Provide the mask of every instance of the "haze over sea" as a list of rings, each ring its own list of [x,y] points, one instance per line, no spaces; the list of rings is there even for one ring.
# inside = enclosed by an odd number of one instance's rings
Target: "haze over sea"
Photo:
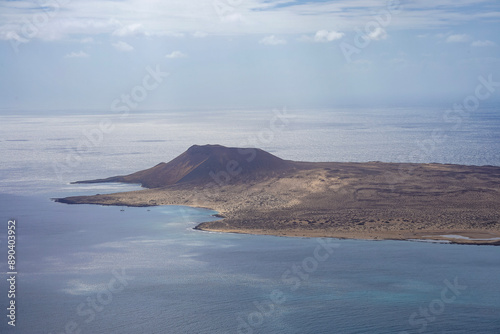
[[[7,272],[7,221],[15,218],[17,223],[17,255],[16,328],[7,325],[7,274],[0,281],[1,307],[4,313],[0,326],[1,333],[324,333],[500,333],[500,247],[456,245],[401,241],[332,240],[210,233],[192,230],[197,223],[214,219],[212,210],[173,206],[142,208],[66,205],[52,202],[49,198],[140,189],[137,185],[112,184],[72,185],[71,181],[91,179],[131,173],[172,159],[194,144],[219,144],[227,146],[256,146],[285,159],[309,161],[343,161],[428,162],[500,166],[500,106],[482,105],[477,111],[467,114],[448,114],[448,106],[431,107],[343,108],[316,110],[255,110],[132,112],[127,116],[95,112],[0,112],[0,211],[1,215],[0,246],[4,256],[0,264],[2,274]]]

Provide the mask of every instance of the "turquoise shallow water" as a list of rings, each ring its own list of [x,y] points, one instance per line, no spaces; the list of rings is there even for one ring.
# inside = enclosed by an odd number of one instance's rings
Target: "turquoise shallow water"
[[[83,155],[77,178],[69,171],[59,178],[53,173],[52,164],[67,155],[76,136],[77,123],[73,118],[58,120],[58,127],[50,128],[56,118],[45,117],[31,128],[27,119],[7,120],[6,137],[27,140],[12,142],[1,141],[0,149],[6,163],[0,166],[0,218],[4,227],[9,219],[16,218],[18,226],[17,327],[8,328],[5,317],[0,323],[0,332],[41,333],[371,333],[500,333],[500,248],[407,242],[289,238],[200,232],[192,229],[198,222],[214,219],[210,210],[181,207],[128,208],[85,205],[65,205],[52,202],[49,198],[85,193],[102,193],[133,189],[138,186],[108,185],[69,185],[66,181],[112,175],[153,165],[160,161],[158,155],[175,155],[175,150],[164,148],[182,146],[185,141],[195,141],[194,134],[170,133],[162,136],[129,131],[128,137],[120,137],[120,128],[91,153]],[[309,119],[300,131],[310,133],[309,150],[292,149],[276,133],[275,149],[291,155],[320,155],[319,148],[314,149],[314,131],[322,128],[315,119]],[[479,131],[473,146],[484,147],[486,153],[498,147],[498,142]],[[353,147],[369,139],[363,136],[366,130],[351,126],[342,134],[351,136]],[[265,120],[264,116],[247,125],[245,136],[260,129]],[[2,278],[0,288],[2,308],[7,306],[7,282]],[[7,254],[6,227],[0,230],[0,248]],[[387,161],[395,151],[388,150],[389,144],[379,140],[373,145],[387,148]],[[80,115],[79,122],[91,126],[94,116]],[[459,158],[474,163],[474,157],[463,150]],[[449,151],[460,152],[460,143],[450,142]],[[141,158],[125,155],[126,151],[142,152]],[[335,160],[335,154],[328,154],[316,160]],[[233,131],[220,141],[238,138]],[[7,271],[6,261],[0,261],[0,268],[3,273]],[[151,122],[150,133],[156,133],[157,123]],[[353,125],[363,120],[365,116],[351,119]],[[143,116],[142,123],[149,124],[150,117]],[[163,138],[164,142],[150,142],[156,138]],[[489,121],[489,129],[499,123]],[[431,122],[421,132],[436,125]],[[148,152],[152,155],[151,162],[145,158]],[[495,162],[495,155],[489,155],[491,162]],[[409,126],[406,120],[398,127]],[[21,132],[27,126],[32,132]],[[461,138],[470,138],[468,131]],[[483,123],[473,123],[476,129]]]

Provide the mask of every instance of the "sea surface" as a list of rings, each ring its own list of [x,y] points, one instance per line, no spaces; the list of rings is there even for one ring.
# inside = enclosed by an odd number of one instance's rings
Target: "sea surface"
[[[441,244],[405,241],[375,241],[297,238],[211,233],[192,230],[197,223],[214,219],[212,210],[175,206],[140,208],[63,204],[52,202],[51,198],[139,189],[138,185],[104,184],[74,185],[69,182],[125,174],[171,160],[194,144],[220,144],[228,146],[257,146],[285,159],[312,161],[355,161],[430,162],[500,166],[500,106],[484,106],[472,113],[452,114],[444,107],[341,108],[318,110],[297,110],[281,108],[267,110],[145,111],[121,115],[104,112],[72,111],[0,111],[0,310],[0,333],[54,334],[69,333],[387,333],[500,333],[500,247]],[[7,223],[16,219],[16,327],[8,324]]]

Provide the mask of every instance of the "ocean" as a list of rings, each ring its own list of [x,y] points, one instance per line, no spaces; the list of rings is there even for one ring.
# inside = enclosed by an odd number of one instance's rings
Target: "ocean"
[[[2,317],[0,332],[36,334],[89,333],[397,333],[500,333],[500,247],[456,245],[405,241],[375,241],[299,238],[213,233],[192,230],[198,223],[214,219],[212,210],[177,206],[140,208],[85,205],[67,205],[53,202],[50,198],[141,189],[138,185],[108,184],[69,184],[74,181],[128,174],[172,159],[194,144],[219,144],[229,146],[256,146],[285,159],[309,161],[351,161],[428,162],[500,166],[500,106],[485,106],[471,114],[450,114],[447,107],[340,108],[317,110],[298,110],[282,108],[268,110],[142,111],[124,115],[84,111],[0,111],[0,220],[1,281],[0,286]],[[16,222],[16,271],[15,298],[9,298],[8,225],[9,220]],[[9,303],[15,299],[15,327],[8,324]]]

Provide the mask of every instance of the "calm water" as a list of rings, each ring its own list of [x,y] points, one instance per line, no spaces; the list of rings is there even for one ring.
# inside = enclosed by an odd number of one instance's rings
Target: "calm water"
[[[70,181],[128,173],[170,160],[193,144],[256,145],[287,159],[321,161],[404,161],[500,165],[500,112],[494,108],[484,108],[457,124],[443,121],[443,108],[383,109],[289,110],[288,117],[276,122],[274,111],[242,111],[199,113],[137,113],[121,119],[115,115],[76,113],[72,115],[3,112],[0,116],[2,126],[0,141],[0,217],[2,224],[0,247],[7,258],[6,222],[15,217],[18,225],[17,327],[13,329],[1,317],[0,332],[39,333],[399,333],[500,333],[500,247],[464,246],[410,242],[309,239],[210,233],[191,230],[198,222],[214,219],[210,210],[181,207],[129,208],[84,205],[72,206],[51,202],[49,198],[79,194],[91,194],[137,189],[130,185],[69,185]],[[8,301],[6,280],[2,278],[0,285],[4,314]],[[98,125],[104,118],[111,120],[114,130],[103,133]],[[447,136],[438,143],[432,135],[433,131]],[[0,264],[3,274],[8,270],[4,259]]]

